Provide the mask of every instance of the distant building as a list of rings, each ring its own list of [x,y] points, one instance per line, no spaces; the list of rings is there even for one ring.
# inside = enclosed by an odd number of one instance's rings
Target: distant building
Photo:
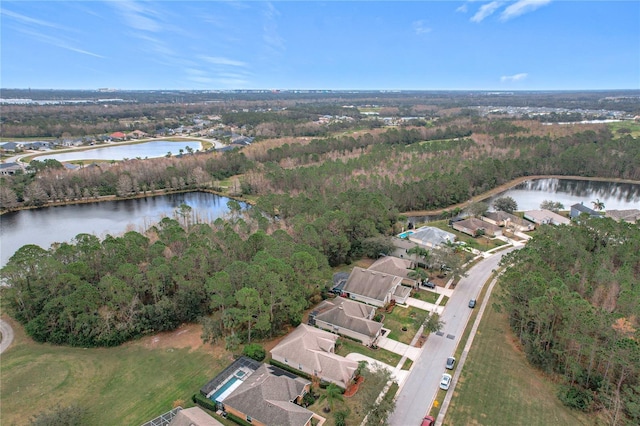
[[[637,223],[640,219],[640,209],[628,209],[626,210],[606,210],[605,216],[613,219],[617,221],[624,221],[630,223]]]
[[[372,320],[377,308],[342,297],[337,298],[324,300],[309,314],[309,324],[331,332],[347,336],[360,341],[367,346],[373,346],[381,333],[383,324]]]
[[[17,163],[13,162],[9,162],[11,163],[0,163],[0,175],[13,175],[21,171],[23,171],[22,167]]]
[[[582,214],[586,214],[592,217],[601,217],[604,215],[600,212],[598,212],[588,207],[581,203],[578,203],[571,206],[570,211],[570,219],[574,219],[578,217]]]
[[[541,224],[562,225],[566,225],[570,224],[570,220],[565,217],[546,209],[542,209],[540,210],[530,210],[524,212],[524,218],[533,222],[539,225]]]
[[[399,303],[405,303],[410,293],[411,289],[401,285],[402,278],[397,276],[359,268],[354,268],[351,273],[342,291],[343,296],[369,304],[381,307],[387,305],[393,300]]]
[[[445,231],[435,227],[424,226],[407,233],[407,238],[411,241],[416,243],[424,247],[431,248],[437,247],[448,242],[454,243],[456,239],[456,234]]]

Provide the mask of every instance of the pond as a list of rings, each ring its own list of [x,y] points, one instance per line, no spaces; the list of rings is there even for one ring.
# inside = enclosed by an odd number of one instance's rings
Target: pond
[[[62,162],[89,160],[100,160],[107,161],[114,160],[118,161],[126,159],[145,158],[154,158],[166,156],[169,152],[173,155],[179,155],[181,150],[186,153],[190,149],[194,151],[198,151],[202,149],[202,143],[195,141],[172,141],[165,140],[161,141],[155,141],[133,144],[97,147],[85,150],[78,150],[70,152],[54,154],[48,154],[36,157],[37,160],[53,159]]]
[[[94,234],[102,239],[108,234],[115,236],[131,230],[141,232],[165,217],[175,218],[177,210],[181,204],[186,204],[192,208],[192,222],[212,222],[230,212],[227,206],[228,198],[201,192],[192,192],[135,199],[51,207],[13,212],[0,216],[0,267],[5,265],[10,257],[22,246],[28,244],[35,244],[47,249],[55,242],[68,242],[80,233]],[[242,208],[247,206],[241,202]]]

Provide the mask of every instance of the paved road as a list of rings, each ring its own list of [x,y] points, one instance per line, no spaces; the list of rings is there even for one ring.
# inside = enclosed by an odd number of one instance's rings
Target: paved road
[[[472,311],[468,306],[469,300],[478,296],[482,286],[488,279],[494,269],[496,269],[502,256],[515,248],[510,248],[484,259],[469,270],[466,277],[462,278],[457,285],[453,294],[449,300],[441,317],[445,324],[442,330],[443,335],[431,334],[420,356],[414,363],[409,376],[397,395],[395,412],[389,417],[389,424],[393,426],[403,426],[420,425],[422,419],[429,409],[437,393],[442,375],[445,371],[445,364],[446,358],[454,353],[457,345],[462,336]]]
[[[6,322],[0,319],[0,332],[2,335],[2,339],[0,343],[0,354],[6,350],[11,344],[14,338],[14,333],[12,327]]]

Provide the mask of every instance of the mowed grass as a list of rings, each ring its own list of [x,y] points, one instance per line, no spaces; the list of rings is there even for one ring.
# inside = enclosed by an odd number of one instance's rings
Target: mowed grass
[[[556,395],[556,387],[551,380],[529,365],[514,336],[508,326],[506,315],[497,312],[489,305],[484,313],[483,318],[457,384],[443,424],[450,425],[570,425],[593,424],[593,419],[589,419],[585,414],[570,409],[561,404]]]
[[[195,349],[188,347],[172,347],[173,341],[184,341],[184,335],[179,335],[180,330],[170,333],[163,333],[158,341],[150,337],[114,348],[85,349],[55,346],[35,343],[24,334],[22,327],[11,321],[16,337],[11,347],[3,354],[0,369],[0,401],[2,408],[2,425],[24,425],[34,415],[60,406],[77,405],[87,410],[86,425],[139,425],[173,408],[174,403],[187,407],[192,406],[191,397],[202,386],[232,361],[229,353],[219,348],[201,346]],[[192,342],[200,332],[196,325],[191,325]]]

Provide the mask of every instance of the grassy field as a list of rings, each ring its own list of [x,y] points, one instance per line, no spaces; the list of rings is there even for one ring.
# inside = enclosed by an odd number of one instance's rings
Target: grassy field
[[[582,413],[570,409],[562,405],[556,396],[556,388],[549,378],[529,366],[522,351],[507,324],[506,316],[489,307],[485,312],[470,352],[456,387],[444,421],[444,425],[568,425],[593,424],[593,420]],[[437,401],[441,403],[444,397],[444,391],[439,391]],[[439,410],[433,409],[432,415]]]
[[[621,137],[625,133],[618,133],[618,130],[623,129],[628,129],[631,131],[631,135],[636,138],[640,136],[640,123],[635,122],[631,121],[624,121],[620,122],[609,123],[608,126],[614,135],[615,139]]]
[[[230,354],[219,347],[203,346],[200,341],[200,328],[194,325],[113,348],[90,349],[62,347],[34,343],[14,321],[9,320],[16,333],[14,344],[2,355],[0,370],[0,399],[3,425],[26,424],[31,416],[56,407],[75,404],[88,410],[87,425],[138,425],[171,409],[175,403],[185,407],[192,406],[191,397],[203,385],[232,361]]]

